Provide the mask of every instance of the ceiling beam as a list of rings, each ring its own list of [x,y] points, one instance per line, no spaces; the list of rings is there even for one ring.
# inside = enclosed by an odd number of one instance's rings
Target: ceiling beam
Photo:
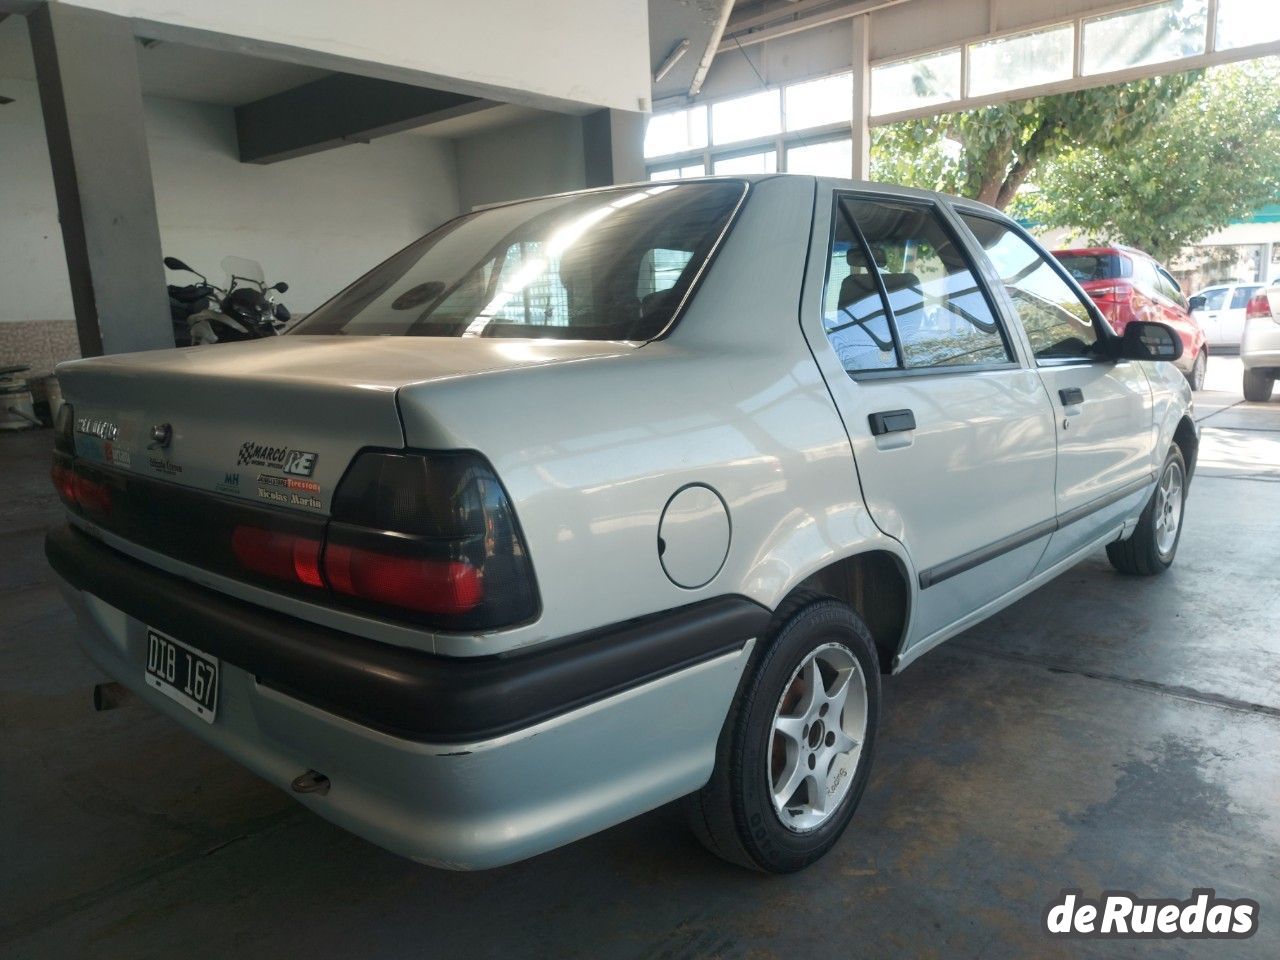
[[[392,81],[347,74],[337,74],[234,108],[241,162],[263,164],[276,162],[427,125],[494,106],[494,101]]]
[[[721,7],[702,56],[693,76],[688,93],[688,97],[694,97],[699,93],[714,59],[719,51],[720,43],[733,8],[735,0],[721,0]]]
[[[841,21],[903,3],[910,0],[861,0],[833,5],[830,0],[800,0],[788,8],[776,8],[768,14],[757,14],[728,24],[725,38],[719,45],[718,54]]]

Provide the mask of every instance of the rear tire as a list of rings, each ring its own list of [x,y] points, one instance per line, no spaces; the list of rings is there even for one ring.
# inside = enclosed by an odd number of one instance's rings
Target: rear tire
[[[1147,576],[1163,573],[1173,562],[1182,531],[1187,487],[1186,465],[1180,449],[1175,444],[1170,450],[1160,472],[1156,487],[1141,515],[1137,527],[1128,538],[1107,545],[1107,556],[1114,568],[1123,574]]]
[[[1207,371],[1208,353],[1207,347],[1202,347],[1190,371],[1186,376],[1192,391],[1197,392],[1203,390]]]
[[[1245,369],[1243,375],[1243,391],[1245,399],[1251,402],[1268,402],[1271,398],[1275,380],[1274,375],[1268,375],[1259,370]]]
[[[874,643],[864,622],[845,605],[831,598],[806,596],[779,612],[780,621],[748,669],[720,736],[715,768],[705,788],[685,799],[685,812],[695,834],[710,851],[730,862],[759,871],[782,874],[797,871],[823,856],[839,839],[857,807],[869,777],[880,711],[879,665]]]

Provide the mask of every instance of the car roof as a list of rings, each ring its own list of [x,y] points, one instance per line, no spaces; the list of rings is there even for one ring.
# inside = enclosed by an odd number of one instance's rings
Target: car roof
[[[779,172],[775,173],[706,175],[701,177],[682,178],[658,182],[676,184],[731,180],[745,181],[753,185],[775,180],[790,179],[804,179],[814,182],[819,189],[844,190],[867,194],[928,200],[942,200],[959,209],[980,212],[1004,221],[1014,222],[1007,214],[986,204],[967,198],[935,191],[926,190],[888,183],[854,179]]]

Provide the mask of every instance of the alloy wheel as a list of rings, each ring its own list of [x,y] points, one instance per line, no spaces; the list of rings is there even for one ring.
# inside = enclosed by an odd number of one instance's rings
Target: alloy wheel
[[[1169,557],[1176,543],[1183,512],[1184,477],[1182,466],[1172,459],[1166,466],[1161,478],[1156,492],[1155,513],[1154,517],[1156,545],[1161,557]]]
[[[778,817],[789,830],[800,833],[817,829],[839,808],[852,783],[866,734],[868,700],[865,675],[856,657],[845,645],[833,642],[810,651],[785,685],[774,714],[768,757],[771,796]]]

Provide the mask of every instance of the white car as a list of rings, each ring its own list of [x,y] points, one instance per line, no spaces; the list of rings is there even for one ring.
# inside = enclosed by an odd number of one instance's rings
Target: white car
[[[1201,290],[1190,299],[1191,312],[1204,331],[1206,342],[1210,347],[1225,347],[1236,348],[1240,346],[1244,330],[1247,303],[1258,293],[1266,288],[1261,283],[1214,284]]]
[[[1253,402],[1266,402],[1270,400],[1276,378],[1280,375],[1280,286],[1271,286],[1262,290],[1252,298],[1247,307],[1247,321],[1240,352],[1243,368],[1243,392],[1246,400]]]
[[[1116,337],[1085,293],[1017,224],[987,206],[928,193],[813,177],[763,176],[624,186],[501,205],[451,221],[366,274],[285,335],[271,340],[80,360],[58,368],[68,405],[57,434],[54,473],[69,523],[48,535],[47,554],[79,618],[89,658],[141,698],[335,823],[393,850],[441,868],[478,869],[533,856],[683,796],[696,832],[720,856],[763,871],[799,870],[836,844],[866,786],[880,718],[880,679],[1102,549],[1123,573],[1158,574],[1174,560],[1199,441],[1187,382],[1173,365],[1182,345],[1167,325],[1134,321]]]

